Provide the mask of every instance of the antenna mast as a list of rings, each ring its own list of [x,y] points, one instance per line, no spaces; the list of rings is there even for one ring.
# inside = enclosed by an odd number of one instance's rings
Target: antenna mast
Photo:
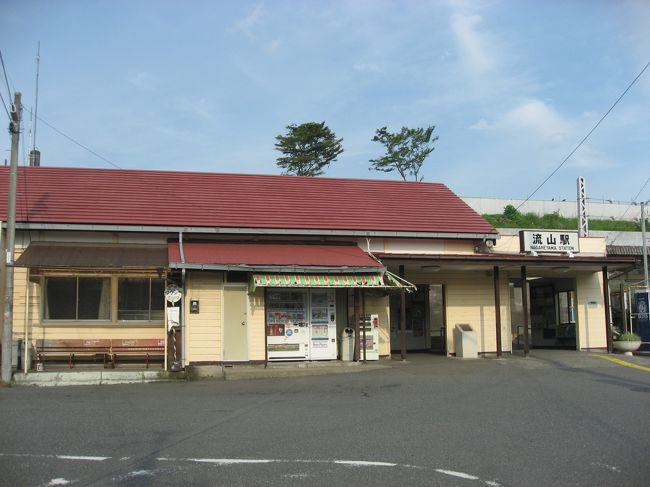
[[[39,73],[40,71],[40,41],[38,41],[37,53],[36,60],[36,75],[35,98],[35,104],[33,116],[34,116],[33,127],[33,143],[29,155],[30,166],[40,166],[40,151],[36,147],[36,133],[38,117],[37,118],[38,104]]]

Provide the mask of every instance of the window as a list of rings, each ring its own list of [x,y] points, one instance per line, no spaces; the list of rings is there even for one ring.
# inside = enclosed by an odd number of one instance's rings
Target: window
[[[562,324],[571,324],[575,323],[575,291],[568,291],[566,292],[559,292],[558,295],[560,322]]]
[[[164,280],[155,278],[118,278],[118,300],[117,319],[124,321],[162,321],[164,316]]]
[[[45,281],[44,320],[110,320],[110,278],[106,277],[47,277]]]

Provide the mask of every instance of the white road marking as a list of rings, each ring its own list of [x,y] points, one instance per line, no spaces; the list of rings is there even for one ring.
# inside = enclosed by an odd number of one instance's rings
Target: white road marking
[[[384,467],[395,467],[399,465],[395,463],[382,462],[364,461],[354,461],[336,460],[331,463],[337,464],[353,466],[364,467],[366,466],[371,467],[377,466]]]
[[[42,458],[52,458],[64,460],[70,460],[93,461],[104,461],[113,457],[88,456],[68,455],[39,454],[20,454],[4,453],[0,453],[0,457],[4,456],[13,457],[19,457]]]
[[[199,463],[210,463],[223,465],[246,464],[266,464],[271,463],[278,462],[278,460],[266,459],[236,459],[218,458],[214,459],[206,458],[188,458],[187,461]]]
[[[154,476],[154,471],[148,470],[136,470],[138,471],[133,471],[128,473],[127,476],[130,477],[150,476]]]
[[[387,467],[407,469],[430,469],[441,474],[474,481],[479,481],[490,487],[502,487],[498,482],[489,480],[484,481],[474,475],[457,471],[421,466],[378,461],[350,460],[270,459],[234,458],[181,458],[159,457],[155,461],[166,462],[189,462],[203,464],[209,464],[225,466],[234,465],[256,465],[278,463],[296,463],[331,464],[354,467]],[[92,461],[99,462],[114,458],[109,456],[58,455],[48,454],[22,454],[0,453],[0,457],[16,457],[51,458],[62,460]],[[154,476],[159,470],[137,470],[128,473],[120,478],[131,477]],[[73,482],[61,478],[51,480],[47,487],[61,485],[67,485]],[[617,467],[600,463],[592,463],[592,465],[606,468],[614,472],[621,472]],[[292,474],[297,478],[304,478],[309,474]],[[121,461],[133,458],[126,456],[117,459]]]
[[[111,458],[111,457],[89,456],[64,455],[56,455],[55,458],[66,460],[71,460],[94,461],[103,461]]]
[[[463,478],[471,480],[481,480],[477,477],[466,473],[448,470],[440,469],[435,469],[436,472],[451,476]]]
[[[592,465],[595,466],[602,467],[613,472],[620,473],[621,470],[618,467],[606,464],[605,463],[593,462]]]

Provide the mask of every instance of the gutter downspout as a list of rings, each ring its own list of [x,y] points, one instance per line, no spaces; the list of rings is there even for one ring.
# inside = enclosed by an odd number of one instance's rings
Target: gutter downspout
[[[186,341],[185,303],[186,285],[185,287],[186,276],[185,259],[183,243],[183,231],[179,231],[179,248],[182,267],[181,271],[182,273],[181,287],[182,289],[180,318],[181,322],[181,368],[185,368],[186,350]]]

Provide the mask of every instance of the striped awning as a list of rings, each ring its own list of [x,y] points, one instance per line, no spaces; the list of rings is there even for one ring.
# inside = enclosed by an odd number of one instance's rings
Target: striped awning
[[[381,273],[351,275],[345,274],[253,274],[250,285],[250,292],[254,292],[257,287],[298,287],[321,288],[405,288],[410,291],[414,286],[404,280],[403,284],[387,276],[386,283],[384,277],[391,273],[386,272],[383,277]]]

